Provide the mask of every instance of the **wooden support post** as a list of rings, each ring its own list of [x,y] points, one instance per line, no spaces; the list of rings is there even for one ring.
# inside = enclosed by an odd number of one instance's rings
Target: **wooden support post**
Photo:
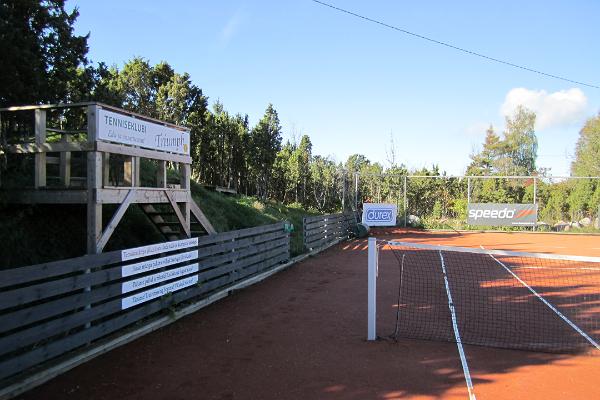
[[[59,167],[60,171],[60,184],[65,187],[69,187],[71,179],[71,151],[66,151],[64,152],[60,152],[60,163]],[[68,143],[68,135],[66,135],[61,138],[61,142]]]
[[[189,214],[188,214],[187,218],[182,212],[178,205],[173,198],[168,189],[164,191],[164,192],[170,203],[179,221],[182,226],[187,237],[191,237],[191,232]],[[189,202],[186,202],[187,208],[189,210]]]
[[[46,152],[35,153],[35,163],[34,182],[34,186],[36,189],[41,188],[46,186]],[[43,145],[46,141],[46,111],[41,109],[35,109],[35,144],[39,146]]]
[[[136,189],[131,189],[126,197],[117,210],[114,214],[98,241],[96,248],[97,253],[101,253],[127,210],[129,206],[135,198],[135,193]]]
[[[123,175],[123,183],[128,186],[134,186],[133,183],[134,182],[133,175],[134,177],[133,168],[133,157],[126,157],[124,162]]]
[[[191,173],[191,164],[180,163],[179,169],[180,173],[180,185],[181,189],[184,189],[188,191],[188,201],[184,203],[184,208],[183,212],[185,217],[188,228],[190,227],[191,221],[191,210],[190,201],[194,201],[191,198],[191,187],[190,183]]]
[[[137,187],[141,187],[140,173],[141,169],[141,158],[139,157],[133,157],[133,171],[132,182],[132,186]]]
[[[103,168],[102,166],[103,171],[103,187],[109,186],[110,184],[110,153],[103,152]]]
[[[167,182],[167,174],[166,161],[162,160],[158,160],[157,173],[157,187],[162,188],[166,188]]]
[[[102,152],[92,151],[87,153],[87,254],[97,254],[97,244],[102,233],[102,204],[98,202],[98,190],[101,189],[103,168],[102,161]],[[87,115],[88,121],[88,143],[94,143],[96,136],[96,105],[92,105],[88,107]]]

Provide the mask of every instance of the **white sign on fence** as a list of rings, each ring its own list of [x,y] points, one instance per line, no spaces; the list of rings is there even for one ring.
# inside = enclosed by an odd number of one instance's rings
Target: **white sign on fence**
[[[198,250],[186,252],[165,257],[123,266],[121,267],[121,276],[125,277],[142,273],[172,265],[196,259],[198,258]]]
[[[199,268],[198,263],[193,264],[169,270],[150,275],[141,278],[135,279],[122,283],[122,294],[133,291],[162,282],[198,272]]]
[[[396,226],[397,208],[395,204],[374,203],[364,203],[363,206],[362,222],[369,226]]]
[[[190,154],[190,133],[186,130],[182,130],[137,118],[135,118],[103,109],[99,109],[97,113],[96,122],[97,139],[131,145],[162,151],[188,155]]]
[[[198,275],[194,275],[159,287],[158,287],[147,290],[122,299],[122,309],[126,309],[157,298],[169,293],[175,292],[198,283]]]
[[[190,239],[185,239],[176,241],[160,243],[146,246],[122,250],[121,255],[121,260],[125,261],[145,257],[161,253],[179,250],[191,247],[198,246],[198,238],[192,238]]]

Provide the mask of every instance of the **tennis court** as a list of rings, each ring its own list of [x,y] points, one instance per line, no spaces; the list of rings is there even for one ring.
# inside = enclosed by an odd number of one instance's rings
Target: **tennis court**
[[[535,296],[494,259],[464,258],[464,253],[442,252],[445,271],[440,268],[440,252],[432,249],[388,248],[381,246],[378,285],[378,330],[381,340],[367,342],[367,240],[355,240],[338,245],[262,282],[145,337],[88,362],[26,394],[24,399],[111,399],[115,398],[180,399],[187,398],[210,399],[469,399],[464,364],[468,366],[473,395],[480,399],[582,399],[599,398],[600,356],[594,354],[593,346],[543,302],[533,302]],[[496,257],[593,340],[599,341],[600,301],[598,297],[598,271],[591,269],[574,279],[573,264],[517,264],[513,258]],[[591,236],[539,234],[427,232],[388,230],[373,233],[380,240],[437,245],[600,257],[600,238]],[[397,319],[400,268],[398,261],[405,253],[403,281],[399,325]],[[450,311],[446,287],[452,288],[454,317]],[[454,324],[463,335],[460,352],[456,342]],[[552,345],[531,351],[532,344]],[[483,273],[467,273],[478,265]],[[397,340],[390,338],[399,326]]]

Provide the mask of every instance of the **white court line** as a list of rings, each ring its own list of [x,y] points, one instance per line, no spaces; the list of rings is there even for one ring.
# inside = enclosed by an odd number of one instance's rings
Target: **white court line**
[[[499,250],[486,250],[480,245],[481,249],[468,247],[437,245],[409,242],[388,241],[389,245],[396,246],[414,248],[428,250],[457,252],[483,254],[487,255],[491,254],[500,256],[519,257],[538,258],[545,259],[594,263],[600,264],[600,257],[595,257],[571,255],[566,255],[542,253],[537,253]]]
[[[499,264],[524,286],[532,293],[541,301],[546,305],[568,324],[577,332],[587,340],[593,346],[598,350],[600,350],[600,345],[586,333],[582,330],[565,316],[557,309],[550,303],[539,294],[519,277],[509,268],[503,263],[490,254],[490,257],[496,261]],[[485,247],[479,246],[483,249]]]
[[[576,267],[572,268],[556,267],[537,267],[517,266],[511,266],[508,268],[517,269],[542,269],[555,270],[576,271],[582,271],[580,270],[589,271],[600,271],[600,268],[588,267]]]
[[[460,335],[457,324],[456,314],[450,290],[445,267],[443,256],[441,251],[439,251],[441,262],[441,266],[444,277],[445,285],[448,299],[448,303],[451,315],[454,333],[462,366],[465,378],[470,400],[476,400],[476,397],[474,391],[469,369],[463,347]]]

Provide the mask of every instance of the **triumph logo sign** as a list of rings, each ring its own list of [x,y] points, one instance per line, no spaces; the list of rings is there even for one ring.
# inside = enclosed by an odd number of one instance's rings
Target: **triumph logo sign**
[[[397,212],[396,205],[392,204],[374,203],[364,203],[363,206],[362,222],[369,226],[392,226],[396,225],[396,218]]]
[[[468,208],[468,216],[467,223],[471,225],[490,226],[535,226],[537,219],[537,204],[505,204],[483,203],[471,203]]]

